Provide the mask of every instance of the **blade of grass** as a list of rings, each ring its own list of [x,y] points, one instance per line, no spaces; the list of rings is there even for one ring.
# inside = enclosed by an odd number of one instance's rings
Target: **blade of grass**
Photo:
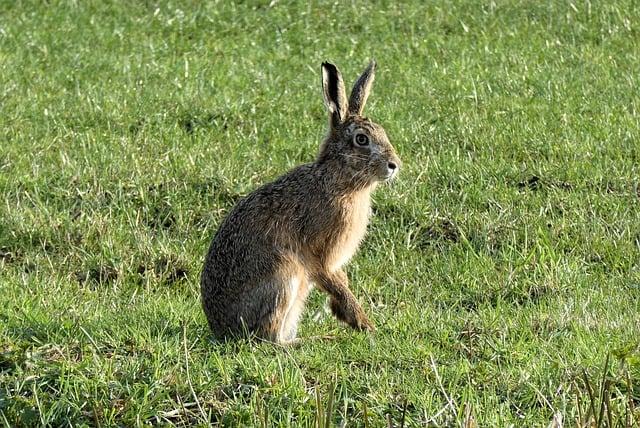
[[[593,390],[591,386],[587,372],[583,369],[582,371],[583,377],[589,398],[589,411],[585,420],[586,424],[591,417],[597,418],[595,411],[596,404],[595,401]],[[596,418],[595,422],[598,427],[598,421]]]
[[[604,366],[601,380],[600,399],[600,406],[599,415],[596,424],[598,428],[602,426],[603,421],[604,417],[605,408],[607,404],[605,400],[606,389],[608,384],[608,369],[610,353],[607,353]]]
[[[188,386],[197,406],[201,416],[203,418],[203,422],[207,422],[208,420],[207,414],[204,411],[200,403],[200,401],[193,387],[190,375],[189,362],[189,357],[187,343],[186,326],[183,322],[182,328],[183,338],[183,345],[185,360],[185,367]]]

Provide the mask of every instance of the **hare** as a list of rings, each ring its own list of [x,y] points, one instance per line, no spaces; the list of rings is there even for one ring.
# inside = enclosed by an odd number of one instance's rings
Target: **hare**
[[[361,115],[374,79],[375,61],[371,62],[354,85],[348,101],[341,74],[336,66],[326,62],[322,64],[322,85],[325,103],[329,113],[329,131],[321,146],[315,162],[299,166],[274,181],[259,188],[237,203],[220,226],[211,243],[201,276],[202,305],[214,337],[221,338],[247,333],[281,344],[296,340],[298,323],[308,295],[314,284],[330,296],[330,309],[335,316],[355,329],[373,331],[374,327],[349,288],[347,276],[342,268],[355,253],[365,234],[370,213],[370,195],[378,183],[393,178],[399,171],[400,161],[383,128]]]

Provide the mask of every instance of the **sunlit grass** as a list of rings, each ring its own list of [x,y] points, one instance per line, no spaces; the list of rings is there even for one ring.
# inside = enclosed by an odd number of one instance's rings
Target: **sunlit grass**
[[[545,426],[560,414],[566,426],[595,423],[623,426],[639,422],[640,199],[638,81],[640,15],[633,2],[547,3],[497,2],[382,3],[274,2],[149,3],[150,2],[4,2],[0,10],[0,422],[6,425],[116,425],[224,423],[230,425],[311,425],[325,421],[369,426],[434,425]],[[331,59],[351,83],[372,57],[380,65],[366,114],[384,125],[405,166],[397,182],[376,192],[370,233],[348,270],[353,290],[379,329],[373,336],[353,332],[323,313],[324,295],[313,293],[301,327],[302,346],[292,349],[248,341],[212,343],[199,302],[199,272],[210,239],[226,211],[242,196],[297,164],[313,160],[327,123],[320,90],[320,62]]]

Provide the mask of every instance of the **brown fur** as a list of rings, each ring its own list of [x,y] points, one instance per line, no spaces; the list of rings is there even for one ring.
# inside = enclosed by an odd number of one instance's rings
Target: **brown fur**
[[[355,253],[366,232],[370,208],[370,195],[378,183],[393,176],[399,167],[400,162],[382,127],[361,116],[374,76],[375,65],[373,61],[354,86],[348,106],[340,72],[332,64],[323,64],[323,89],[329,116],[330,130],[315,162],[299,166],[276,180],[259,188],[238,203],[223,222],[214,237],[204,264],[201,280],[202,304],[214,336],[221,337],[247,332],[275,342],[286,343],[295,339],[299,319],[309,292],[314,284],[330,295],[330,307],[337,318],[360,330],[374,330],[373,326],[349,288],[347,277],[342,268]],[[369,144],[364,148],[356,143],[356,134],[366,134]]]

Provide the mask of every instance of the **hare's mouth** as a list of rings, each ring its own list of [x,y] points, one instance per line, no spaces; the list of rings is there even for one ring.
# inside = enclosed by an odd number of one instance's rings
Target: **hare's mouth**
[[[395,180],[396,175],[397,177],[397,172],[387,172],[386,174],[382,174],[379,176],[378,177],[378,181],[387,183]]]
[[[384,179],[385,182],[389,182],[395,180],[395,179],[397,175],[397,171],[394,171],[387,174]]]

